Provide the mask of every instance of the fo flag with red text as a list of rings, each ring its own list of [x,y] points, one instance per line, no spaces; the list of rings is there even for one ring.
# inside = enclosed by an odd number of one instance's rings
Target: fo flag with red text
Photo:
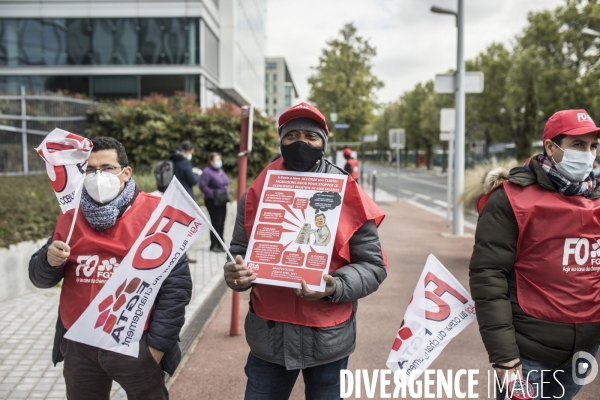
[[[38,148],[35,149],[41,157],[45,160],[47,172],[63,213],[71,209],[75,209],[79,206],[80,198],[80,188],[82,187],[88,160],[93,144],[89,139],[74,134],[57,128],[50,132],[45,138]]]
[[[406,378],[417,379],[420,373],[413,373],[417,370],[423,371],[437,358],[447,344],[467,326],[475,320],[475,308],[473,300],[468,292],[440,262],[435,256],[429,255],[424,269],[420,277],[393,344],[386,365],[393,371],[402,371],[406,374]]]
[[[112,276],[80,317],[64,336],[68,339],[112,351],[137,357],[139,348],[138,344],[160,287],[179,260],[201,233],[209,227],[206,217],[195,202],[191,198],[175,177],[141,234]]]

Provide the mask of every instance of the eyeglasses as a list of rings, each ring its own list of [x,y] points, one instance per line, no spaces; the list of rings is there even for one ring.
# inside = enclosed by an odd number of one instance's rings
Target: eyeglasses
[[[122,166],[106,166],[99,168],[91,167],[87,167],[85,171],[86,175],[90,175],[91,174],[96,173],[96,171],[101,171],[103,172],[115,174],[116,170],[120,168],[125,168]]]

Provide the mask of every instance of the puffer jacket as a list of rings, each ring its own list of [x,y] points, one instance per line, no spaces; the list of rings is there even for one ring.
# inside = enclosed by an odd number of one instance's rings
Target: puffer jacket
[[[488,173],[487,179],[483,184],[488,183],[487,192],[493,190],[479,216],[475,237],[475,244],[470,263],[470,287],[472,296],[475,301],[479,329],[491,363],[507,362],[522,356],[559,367],[569,364],[574,353],[581,351],[589,351],[600,339],[600,323],[571,324],[546,321],[529,316],[521,309],[517,296],[516,276],[513,266],[516,255],[519,228],[511,205],[504,189],[501,184],[504,179],[516,185],[525,186],[536,184],[561,196],[536,160],[532,159],[528,167],[513,168],[509,174],[499,171]],[[587,197],[591,199],[600,198],[600,185]]]
[[[191,299],[192,285],[187,255],[184,254],[160,287],[159,291],[155,300],[147,331],[147,345],[165,353],[161,361],[161,368],[170,375],[174,373],[181,360],[181,353],[178,341],[180,332],[185,320],[185,308]],[[29,277],[34,286],[41,288],[52,288],[63,279],[63,269],[66,263],[57,267],[52,267],[47,261],[47,254],[48,248],[52,242],[52,235],[44,246],[32,255],[29,265]],[[52,360],[55,365],[64,359],[59,347],[66,330],[63,325],[60,315],[58,315],[52,354]]]
[[[351,263],[335,270],[332,274],[336,283],[336,290],[331,299],[323,299],[315,301],[332,301],[338,303],[353,302],[353,312],[348,320],[336,326],[325,328],[316,328],[281,322],[265,320],[254,313],[250,303],[250,310],[245,321],[245,334],[252,353],[263,360],[284,366],[289,370],[307,368],[336,361],[349,355],[355,350],[356,336],[356,313],[359,299],[376,291],[387,275],[375,221],[369,220],[352,236],[349,242],[351,253]],[[239,204],[230,250],[233,256],[240,255],[244,258],[248,245],[248,240],[244,226],[244,215],[245,193]],[[316,172],[338,174],[346,174],[343,170],[325,161]]]
[[[191,161],[186,158],[180,151],[175,151],[170,154],[169,160],[173,162],[174,174],[180,182],[184,188],[193,199],[195,198],[193,190],[193,187],[198,184],[198,176],[194,174],[192,166]]]

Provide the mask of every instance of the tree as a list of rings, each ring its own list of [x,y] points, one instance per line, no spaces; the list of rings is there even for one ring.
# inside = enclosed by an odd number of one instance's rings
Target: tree
[[[375,91],[383,87],[383,83],[374,76],[371,70],[371,60],[376,54],[376,49],[370,45],[368,41],[357,35],[357,30],[353,23],[348,23],[340,31],[341,37],[328,41],[319,58],[318,66],[313,68],[316,73],[307,79],[311,87],[309,99],[326,117],[330,126],[329,114],[334,112],[338,113],[338,122],[349,123],[351,129],[335,131],[337,141],[357,141],[368,123],[373,120],[373,112],[377,105],[375,97]]]
[[[507,79],[511,63],[511,53],[501,44],[494,43],[481,53],[474,60],[466,62],[466,70],[471,71],[480,71],[484,73],[485,85],[484,93],[478,94],[470,94],[466,96],[466,134],[473,139],[483,139],[485,143],[485,157],[489,159],[489,149],[492,143],[511,140],[511,125],[506,110],[507,106],[506,101]]]

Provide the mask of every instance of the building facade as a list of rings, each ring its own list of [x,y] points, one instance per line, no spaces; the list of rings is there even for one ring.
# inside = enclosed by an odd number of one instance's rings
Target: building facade
[[[16,94],[22,84],[28,92],[61,91],[83,94],[101,99],[122,98],[140,98],[155,93],[171,95],[178,91],[197,95],[202,106],[209,107],[228,101],[238,104],[251,103],[261,111],[264,97],[264,64],[266,0],[149,0],[127,1],[101,0],[0,0],[0,93]]]
[[[265,104],[264,109],[266,114],[276,119],[286,110],[295,104],[298,94],[285,59],[281,57],[270,57],[266,59],[265,76]]]

